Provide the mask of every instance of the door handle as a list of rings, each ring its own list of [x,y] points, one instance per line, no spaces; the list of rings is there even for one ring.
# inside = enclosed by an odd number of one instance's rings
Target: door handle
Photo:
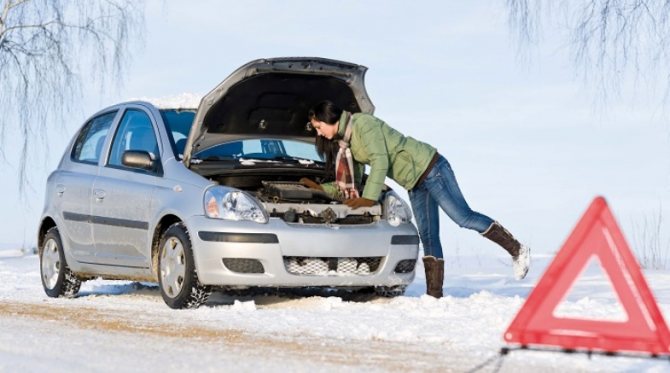
[[[55,187],[56,194],[61,198],[65,191],[65,185],[61,184],[57,184]]]
[[[106,194],[107,193],[103,190],[99,189],[95,189],[94,192],[94,194],[96,201],[101,201],[105,198]]]

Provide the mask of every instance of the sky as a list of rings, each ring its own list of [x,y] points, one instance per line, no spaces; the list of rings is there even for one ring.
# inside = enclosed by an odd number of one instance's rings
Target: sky
[[[44,201],[44,187],[49,173],[55,168],[68,142],[87,117],[108,105],[139,97],[158,98],[186,93],[205,94],[238,67],[259,57],[314,56],[343,60],[367,66],[366,87],[376,109],[375,114],[401,132],[434,145],[450,162],[470,207],[496,219],[537,252],[556,252],[592,199],[599,194],[606,197],[633,248],[645,222],[670,212],[670,126],[656,88],[626,80],[620,95],[602,105],[594,85],[580,78],[571,62],[570,48],[561,30],[547,28],[539,44],[521,50],[508,25],[504,1],[364,1],[315,2],[311,1],[147,1],[144,41],[131,43],[129,53],[133,57],[123,83],[118,89],[84,85],[84,99],[69,108],[65,123],[52,123],[47,135],[48,151],[38,147],[29,161],[29,181],[24,194],[19,195],[15,141],[4,142],[6,158],[0,169],[6,180],[0,186],[1,243],[33,245]],[[503,255],[503,251],[471,231],[461,229],[442,214],[441,231],[445,255]],[[663,239],[670,245],[668,226],[661,220]]]

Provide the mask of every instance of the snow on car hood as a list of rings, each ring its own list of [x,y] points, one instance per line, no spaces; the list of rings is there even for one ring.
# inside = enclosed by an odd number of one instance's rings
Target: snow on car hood
[[[314,130],[307,121],[307,112],[312,105],[322,100],[331,100],[346,110],[356,112],[373,113],[374,109],[365,89],[364,78],[367,68],[363,66],[345,62],[320,58],[304,57],[291,57],[254,60],[237,69],[201,100],[184,150],[184,164],[189,165],[192,153],[222,143],[238,139],[263,137],[286,138],[314,142],[315,136]]]

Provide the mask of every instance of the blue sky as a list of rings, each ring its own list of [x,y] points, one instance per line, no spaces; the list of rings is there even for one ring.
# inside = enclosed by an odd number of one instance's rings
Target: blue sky
[[[599,105],[595,87],[576,76],[569,51],[560,30],[546,29],[541,45],[520,56],[507,23],[504,1],[364,1],[315,2],[311,1],[220,1],[176,2],[148,1],[145,40],[131,45],[132,64],[121,89],[100,91],[96,86],[84,86],[85,100],[70,110],[65,124],[50,124],[48,157],[31,157],[29,176],[31,183],[23,197],[19,197],[16,174],[15,141],[5,142],[8,163],[0,164],[5,181],[1,186],[0,219],[3,223],[1,242],[33,244],[44,199],[44,185],[49,172],[55,168],[65,146],[86,117],[105,106],[134,97],[165,97],[186,92],[204,94],[240,65],[257,58],[283,56],[317,56],[349,61],[369,67],[365,83],[379,116],[401,132],[432,144],[450,161],[470,206],[500,221],[536,251],[552,252],[558,249],[594,195],[605,195],[632,245],[636,222],[662,209],[666,217],[670,211],[670,133],[666,114],[660,105],[659,87],[625,84],[620,97]],[[443,214],[441,222],[445,255],[503,255],[502,251],[470,231],[460,229]]]

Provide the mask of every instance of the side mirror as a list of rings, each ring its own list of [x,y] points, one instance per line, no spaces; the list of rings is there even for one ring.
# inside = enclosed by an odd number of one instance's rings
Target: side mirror
[[[124,152],[122,158],[122,164],[126,166],[134,168],[138,168],[146,170],[155,170],[155,161],[152,157],[150,153],[146,151],[136,150],[130,150]]]

